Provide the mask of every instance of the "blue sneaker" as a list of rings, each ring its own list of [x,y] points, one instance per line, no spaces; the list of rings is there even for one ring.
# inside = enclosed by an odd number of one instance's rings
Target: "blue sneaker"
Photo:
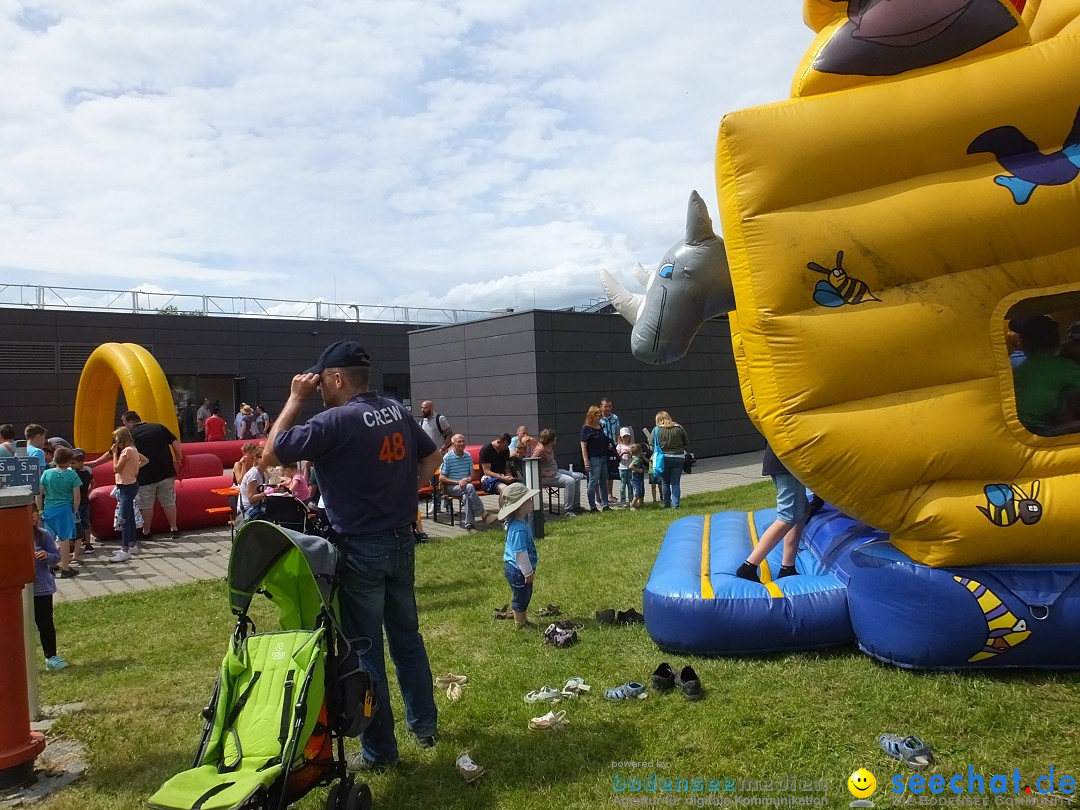
[[[69,666],[67,662],[56,654],[46,660],[45,664],[48,671],[59,671]]]
[[[648,695],[643,684],[636,682],[629,682],[621,686],[605,690],[604,697],[609,700],[621,700],[644,699],[648,697]]]

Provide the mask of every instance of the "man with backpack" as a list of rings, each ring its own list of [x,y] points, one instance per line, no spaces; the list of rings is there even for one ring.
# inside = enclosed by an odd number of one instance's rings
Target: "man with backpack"
[[[446,417],[435,411],[433,401],[427,400],[421,403],[421,412],[420,427],[432,440],[435,445],[443,455],[449,450],[454,433]],[[431,481],[433,504],[434,511],[437,515],[440,509],[441,501],[439,491],[439,479],[437,474]]]

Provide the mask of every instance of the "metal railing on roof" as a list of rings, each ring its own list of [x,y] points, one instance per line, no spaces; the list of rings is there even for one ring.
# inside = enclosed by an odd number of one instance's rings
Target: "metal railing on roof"
[[[301,301],[245,296],[202,295],[132,290],[127,291],[38,285],[0,285],[0,307],[23,307],[42,309],[124,312],[138,314],[306,319],[322,321],[338,321],[400,323],[430,326],[456,324],[479,320],[504,314],[505,310],[494,311],[341,303],[321,301]]]

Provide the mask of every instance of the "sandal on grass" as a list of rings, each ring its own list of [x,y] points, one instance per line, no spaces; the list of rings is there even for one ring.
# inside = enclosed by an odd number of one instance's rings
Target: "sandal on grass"
[[[447,675],[436,677],[434,682],[437,687],[443,688],[453,684],[463,686],[468,683],[468,677],[465,675],[456,675],[452,673],[448,673]]]
[[[585,683],[583,678],[575,676],[569,679],[564,686],[562,691],[565,696],[577,695],[591,690],[591,686]]]
[[[902,762],[915,770],[922,770],[934,764],[934,758],[931,748],[919,738],[913,735],[902,737],[896,734],[884,733],[879,736],[879,746],[889,756]]]
[[[531,719],[528,724],[530,729],[538,730],[547,729],[560,729],[568,724],[565,711],[553,712],[549,712],[541,717]]]
[[[648,695],[643,684],[636,682],[629,682],[618,687],[605,690],[604,695],[606,699],[616,700],[647,699]]]
[[[598,623],[605,624],[615,624],[616,620],[616,612],[612,609],[606,609],[602,610],[595,611],[595,618]]]
[[[463,693],[463,688],[461,684],[454,682],[448,684],[446,693],[447,697],[450,701],[456,701],[460,699]]]
[[[504,606],[493,610],[493,619],[510,619],[514,618],[513,612],[510,608],[510,604],[505,604]]]
[[[557,702],[564,696],[562,691],[546,685],[539,690],[531,691],[523,697],[526,703],[549,702]]]
[[[560,607],[550,603],[537,611],[536,615],[540,617],[554,617],[560,615]]]

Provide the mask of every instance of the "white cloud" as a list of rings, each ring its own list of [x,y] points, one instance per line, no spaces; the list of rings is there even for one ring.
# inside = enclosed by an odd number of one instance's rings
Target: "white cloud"
[[[749,4],[723,0],[633,1],[619,5],[515,0],[339,0],[212,3],[207,0],[0,1],[0,154],[4,155],[0,177],[0,282],[127,289],[149,280],[179,293],[241,295],[256,289],[270,298],[345,301],[483,309],[517,305],[566,306],[600,296],[597,269],[603,263],[628,282],[634,260],[653,265],[681,233],[688,191],[696,187],[714,208],[713,151],[719,119],[731,109],[782,99],[812,32],[802,27],[800,0]]]

